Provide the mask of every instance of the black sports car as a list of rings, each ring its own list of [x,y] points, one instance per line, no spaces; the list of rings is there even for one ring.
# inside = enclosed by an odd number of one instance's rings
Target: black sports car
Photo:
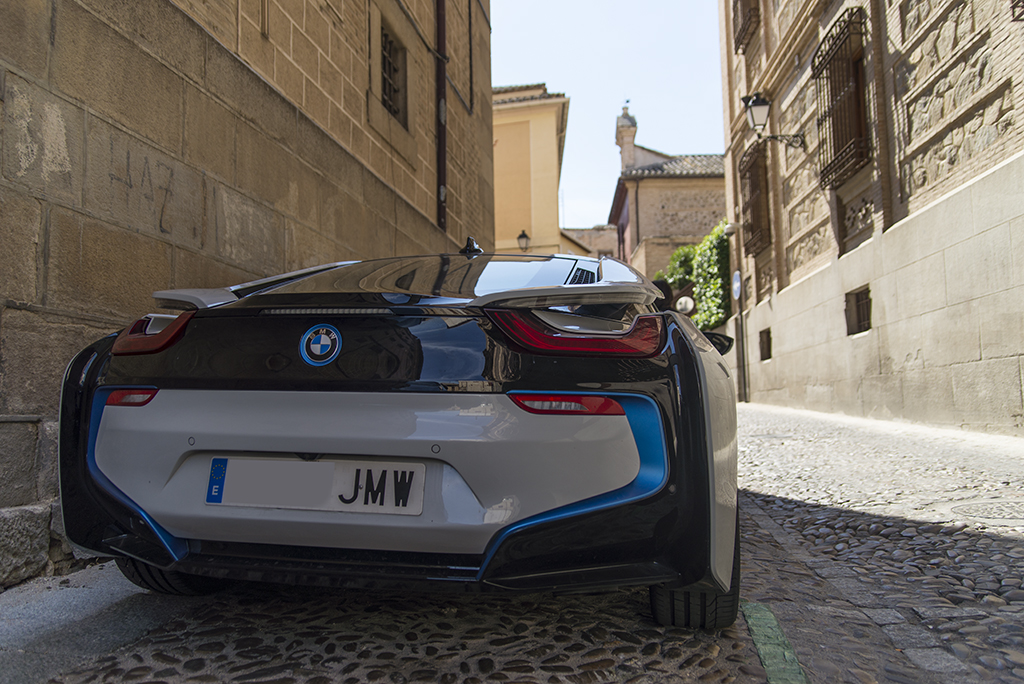
[[[559,256],[482,254],[470,245],[461,253],[332,264],[228,288],[155,292],[154,297],[166,308],[188,309],[178,316],[151,314],[80,352],[67,368],[61,401],[60,478],[65,530],[79,551],[116,558],[122,573],[141,587],[167,593],[202,593],[234,579],[362,587],[393,584],[461,589],[572,592],[646,584],[656,621],[687,627],[720,628],[735,620],[739,589],[735,399],[730,375],[716,347],[682,315],[657,309],[658,287],[617,260]]]

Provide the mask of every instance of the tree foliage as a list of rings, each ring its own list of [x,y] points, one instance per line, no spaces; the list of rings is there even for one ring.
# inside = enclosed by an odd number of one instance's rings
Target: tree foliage
[[[731,296],[728,288],[729,276],[729,240],[724,231],[726,222],[724,218],[697,247],[693,265],[694,298],[696,305],[696,312],[692,317],[694,324],[702,330],[710,330],[723,324],[731,314]]]

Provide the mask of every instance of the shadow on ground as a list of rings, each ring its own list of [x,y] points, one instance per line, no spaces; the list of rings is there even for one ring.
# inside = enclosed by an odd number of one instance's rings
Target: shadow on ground
[[[935,681],[1000,680],[1017,683],[1024,679],[1024,593],[1020,587],[1024,569],[1024,544],[1018,535],[962,522],[944,524],[879,515],[746,491],[740,497],[747,521],[743,528],[748,555],[744,560],[745,599],[770,604],[813,680],[862,682],[881,675],[894,681],[922,681],[921,676],[936,677]],[[895,657],[878,659],[872,668],[872,654],[886,649]],[[876,643],[879,629],[892,644]],[[904,654],[922,673],[908,670]]]

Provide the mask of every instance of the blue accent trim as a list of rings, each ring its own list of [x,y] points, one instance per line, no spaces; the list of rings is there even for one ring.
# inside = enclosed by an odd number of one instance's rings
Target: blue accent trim
[[[299,349],[302,359],[308,364],[315,367],[321,367],[330,364],[338,355],[342,346],[342,337],[339,331],[333,326],[325,324],[318,324],[306,331],[300,340]],[[335,337],[335,345],[333,350],[327,358],[319,360],[315,360],[311,358],[307,349],[307,342],[312,334],[325,329],[331,331]]]
[[[482,579],[485,571],[500,546],[511,534],[535,525],[561,520],[586,513],[631,503],[645,498],[659,491],[668,481],[668,453],[663,424],[658,404],[650,397],[644,395],[600,392],[549,392],[514,391],[509,393],[518,395],[559,393],[568,394],[602,396],[615,399],[623,407],[638,450],[640,461],[639,471],[634,480],[621,488],[535,515],[505,527],[492,539],[477,577],[478,581]]]
[[[97,390],[94,395],[91,408],[88,438],[87,459],[88,472],[100,487],[108,494],[143,519],[154,532],[174,560],[180,560],[188,554],[187,542],[170,534],[150,517],[143,509],[113,484],[97,466],[95,448],[101,420],[108,396],[115,390],[127,388],[118,386],[108,386]],[[147,389],[157,389],[152,386]]]

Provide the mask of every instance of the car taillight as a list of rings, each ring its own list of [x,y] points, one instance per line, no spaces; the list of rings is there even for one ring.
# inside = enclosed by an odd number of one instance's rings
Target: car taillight
[[[150,402],[157,393],[158,389],[148,388],[133,388],[131,389],[122,389],[114,390],[108,397],[106,401],[106,406],[143,406]]]
[[[490,309],[485,311],[499,328],[515,342],[528,351],[539,354],[573,356],[650,357],[656,355],[664,344],[664,330],[661,315],[638,316],[630,329],[621,334],[593,333],[589,334],[565,332],[548,327],[526,311]]]
[[[623,408],[618,402],[607,397],[590,395],[552,394],[509,394],[510,398],[519,406],[528,412],[536,414],[571,415],[625,415]]]
[[[120,333],[115,341],[111,351],[112,355],[129,355],[157,353],[164,350],[177,342],[195,311],[190,311],[180,315],[160,331],[154,334],[146,334],[150,319],[146,317],[141,318]]]

